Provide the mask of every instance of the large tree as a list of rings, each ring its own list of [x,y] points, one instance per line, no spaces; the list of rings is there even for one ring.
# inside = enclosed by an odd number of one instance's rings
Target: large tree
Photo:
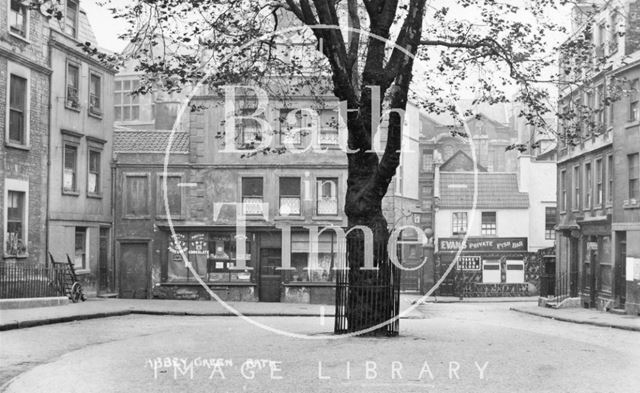
[[[372,152],[372,141],[379,124],[372,124],[372,110],[395,109],[405,110],[409,99],[430,112],[449,111],[461,118],[472,113],[460,113],[455,104],[459,92],[472,91],[478,102],[498,103],[513,99],[523,102],[528,108],[521,113],[532,124],[542,126],[549,109],[545,102],[550,96],[537,84],[556,58],[548,39],[550,32],[564,32],[562,27],[548,21],[549,12],[557,12],[559,0],[516,1],[476,0],[441,1],[409,0],[135,0],[120,6],[116,0],[109,6],[115,17],[127,20],[129,28],[124,36],[129,42],[128,56],[135,60],[146,81],[137,92],[146,93],[154,89],[177,91],[200,81],[207,72],[207,65],[215,67],[207,82],[212,86],[279,76],[289,71],[298,80],[311,80],[316,85],[324,74],[330,81],[332,94],[347,105],[346,123],[348,134],[348,183],[344,209],[350,227],[361,225],[373,229],[376,254],[375,264],[384,269],[389,265],[388,258],[378,256],[385,253],[389,232],[382,208],[382,202],[400,162],[402,119],[396,110],[390,113],[386,127],[388,136],[382,154]],[[277,56],[278,34],[267,34],[296,24],[305,27],[306,35],[322,52],[326,74],[302,72],[303,60],[294,57],[285,62]],[[370,293],[352,289],[349,293],[349,330],[354,331],[383,322],[389,315],[371,304],[389,305],[389,292]],[[352,287],[377,286],[390,277],[372,273],[356,274],[354,268],[363,265],[361,253],[353,251],[363,239],[355,232],[350,236],[349,283]],[[255,40],[255,44],[237,51],[238,47]],[[96,49],[85,44],[87,51],[100,55]],[[376,100],[377,87],[383,100]]]

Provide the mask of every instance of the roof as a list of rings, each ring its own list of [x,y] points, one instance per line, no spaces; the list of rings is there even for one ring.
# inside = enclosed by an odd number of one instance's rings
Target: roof
[[[503,103],[493,104],[493,105],[483,102],[474,104],[472,99],[461,99],[456,103],[463,112],[469,110],[483,115],[487,118],[503,125],[508,125],[509,121],[507,110],[507,105]],[[457,123],[449,111],[444,112],[439,114],[433,113],[426,114],[434,121],[442,125],[448,126],[451,125],[457,125]]]
[[[476,208],[481,209],[527,209],[529,205],[528,194],[519,191],[516,173],[477,172],[477,184],[478,188]],[[474,184],[474,172],[440,172],[440,201],[439,208],[444,209],[460,208],[471,209],[473,204]]]
[[[140,153],[165,153],[172,133],[171,131],[145,130],[130,130],[124,131],[115,129],[114,132],[114,140],[113,149],[115,153],[129,153],[133,152]],[[175,153],[189,153],[189,134],[186,132],[175,132],[172,139],[170,152]]]

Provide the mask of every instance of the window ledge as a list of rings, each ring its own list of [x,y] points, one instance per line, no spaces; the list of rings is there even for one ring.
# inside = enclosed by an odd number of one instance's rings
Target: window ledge
[[[79,113],[81,112],[80,106],[76,107],[71,106],[67,104],[66,99],[65,101],[65,108],[72,111]]]
[[[177,221],[184,220],[185,220],[185,217],[183,215],[179,215],[173,216],[174,215],[170,216],[171,220]],[[155,218],[159,220],[168,220],[169,218],[169,216],[165,215],[156,215]]]
[[[63,195],[74,196],[79,196],[81,192],[69,190],[64,190],[63,188],[62,193]]]
[[[130,215],[126,215],[122,218],[124,219],[133,220],[147,220],[151,219],[151,215],[137,216]]]
[[[631,205],[623,206],[623,209],[626,210],[640,209],[640,204],[633,204],[635,205]]]
[[[98,199],[102,199],[102,197],[103,197],[101,193],[89,193],[88,191],[87,196],[89,198]]]
[[[90,110],[88,112],[88,116],[91,117],[95,118],[102,121],[103,115],[102,113],[95,113]]]
[[[22,255],[11,255],[4,253],[3,254],[4,259],[25,259],[29,257],[28,251],[26,254]]]
[[[19,40],[26,44],[32,44],[32,42],[28,39],[25,37],[13,32],[10,30],[9,29],[8,33],[10,36]]]
[[[632,121],[627,121],[624,127],[625,127],[625,129],[631,128],[635,127],[640,126],[640,120],[634,120]]]
[[[31,148],[30,145],[25,145],[12,142],[8,141],[5,141],[5,146],[8,147],[20,150],[28,151],[32,149]]]
[[[279,215],[274,217],[274,220],[279,221],[284,221],[288,220],[293,221],[304,221],[305,219],[306,218],[300,215],[295,215],[287,216]]]
[[[320,221],[324,220],[331,221],[342,221],[343,218],[338,215],[317,215],[312,217],[312,219],[315,221]]]

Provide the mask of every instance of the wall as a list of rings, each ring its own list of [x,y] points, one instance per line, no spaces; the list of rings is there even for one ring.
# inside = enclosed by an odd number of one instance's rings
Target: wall
[[[496,235],[491,235],[491,237],[529,237],[529,227],[521,224],[527,222],[528,218],[528,209],[505,209],[501,210],[497,209],[479,209],[473,212],[463,209],[458,210],[444,209],[440,209],[436,211],[435,220],[437,224],[435,230],[436,238],[447,237],[452,237],[452,216],[454,212],[467,212],[468,221],[469,227],[468,232],[469,236],[481,236],[481,211],[496,211]]]
[[[519,170],[519,191],[528,193],[529,197],[529,251],[534,252],[540,249],[554,246],[554,239],[545,239],[545,219],[546,215],[545,208],[556,206],[556,162],[551,162],[535,161],[529,156],[522,155],[518,158]]]

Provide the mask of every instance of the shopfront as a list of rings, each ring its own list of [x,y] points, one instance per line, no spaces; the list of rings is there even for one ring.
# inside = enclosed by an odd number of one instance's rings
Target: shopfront
[[[446,277],[439,290],[441,296],[485,297],[504,296],[531,296],[536,294],[539,279],[538,268],[531,253],[527,252],[527,238],[481,238],[468,238],[464,244],[461,238],[438,238],[438,249],[436,256],[438,279],[444,275],[451,264],[456,261],[454,266]],[[457,255],[460,248],[462,251]]]
[[[167,227],[162,231],[166,251],[163,256],[160,282],[154,284],[153,295],[157,298],[188,299],[210,299],[205,287],[209,288],[223,300],[240,301],[322,303],[331,304],[335,297],[335,265],[337,258],[336,235],[331,231],[318,235],[317,248],[310,247],[309,232],[299,227],[283,232],[279,229],[271,227],[247,227],[244,242],[238,241],[235,228],[227,227],[209,227],[205,229],[194,229],[176,228],[174,237]]]

